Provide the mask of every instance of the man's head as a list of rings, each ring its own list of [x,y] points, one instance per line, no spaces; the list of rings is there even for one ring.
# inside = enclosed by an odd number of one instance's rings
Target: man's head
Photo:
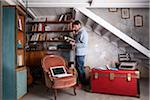
[[[72,24],[72,29],[77,32],[81,27],[81,22],[79,20],[75,20]]]

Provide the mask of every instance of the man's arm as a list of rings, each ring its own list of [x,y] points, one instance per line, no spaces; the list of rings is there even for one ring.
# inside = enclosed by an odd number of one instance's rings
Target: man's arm
[[[83,32],[80,37],[79,40],[81,42],[76,43],[76,47],[78,48],[82,48],[87,47],[88,43],[88,35],[86,31],[81,31]]]

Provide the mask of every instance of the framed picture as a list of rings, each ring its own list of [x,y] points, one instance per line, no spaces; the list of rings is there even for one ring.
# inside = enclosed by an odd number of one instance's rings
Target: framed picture
[[[108,8],[108,11],[111,12],[117,12],[117,8]]]
[[[130,18],[130,9],[128,8],[122,8],[121,11],[121,16],[123,19],[127,19]]]
[[[134,26],[139,27],[143,26],[143,16],[139,15],[135,15],[134,18]]]

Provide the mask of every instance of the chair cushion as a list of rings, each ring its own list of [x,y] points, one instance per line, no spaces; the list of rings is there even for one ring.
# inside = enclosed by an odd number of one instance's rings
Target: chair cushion
[[[58,78],[54,78],[53,83],[52,89],[53,88],[57,89],[70,87],[75,85],[76,83],[76,76],[67,76],[69,77]]]

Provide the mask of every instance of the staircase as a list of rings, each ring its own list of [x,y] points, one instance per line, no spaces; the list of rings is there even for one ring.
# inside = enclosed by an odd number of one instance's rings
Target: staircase
[[[113,45],[117,46],[117,47],[125,53],[129,53],[131,55],[131,59],[137,61],[138,63],[141,67],[145,67],[149,68],[149,66],[150,50],[149,50],[134,40],[130,37],[126,35],[126,34],[122,32],[118,29],[107,22],[89,10],[85,8],[76,8],[77,11],[76,18],[81,20],[85,26],[88,31],[92,31],[97,34],[101,37],[105,38],[108,41]]]

